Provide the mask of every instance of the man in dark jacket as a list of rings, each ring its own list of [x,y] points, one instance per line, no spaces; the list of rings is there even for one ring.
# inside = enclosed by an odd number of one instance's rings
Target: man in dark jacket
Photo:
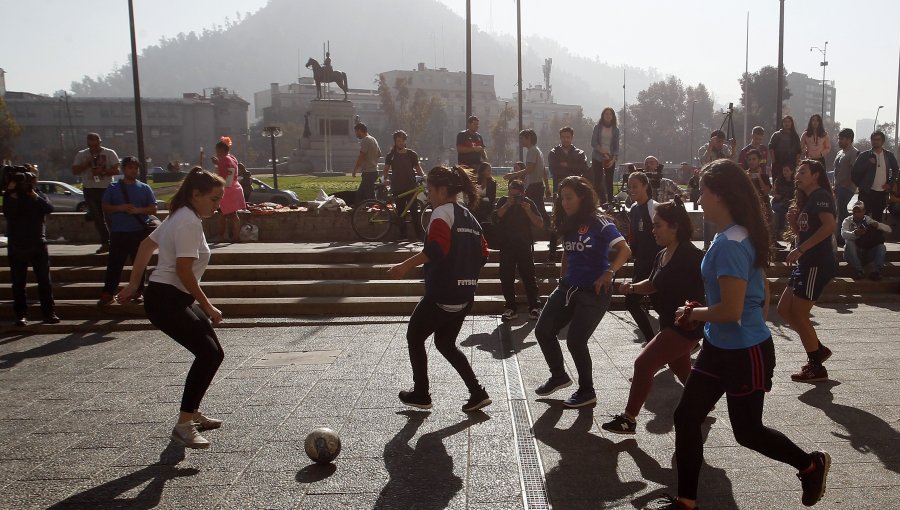
[[[888,191],[893,183],[897,182],[900,171],[897,160],[891,152],[884,150],[885,134],[880,131],[875,131],[871,136],[872,149],[860,153],[856,159],[851,170],[851,178],[854,184],[858,186],[860,200],[864,202],[873,219],[879,222],[883,220],[883,213],[886,206]]]
[[[10,177],[4,190],[3,213],[7,221],[8,251],[15,313],[17,327],[26,325],[27,300],[26,295],[27,270],[29,265],[33,267],[38,284],[42,312],[45,323],[55,324],[61,322],[55,313],[55,305],[52,295],[48,252],[45,234],[45,216],[53,211],[53,207],[48,198],[35,189],[36,177],[32,172],[25,172],[19,167],[5,167],[4,174]]]
[[[553,191],[555,196],[558,192],[560,182],[565,178],[573,175],[584,176],[587,171],[587,164],[585,152],[573,145],[574,131],[571,127],[567,126],[560,129],[559,134],[560,140],[560,144],[550,150],[548,160],[550,173],[553,178]]]

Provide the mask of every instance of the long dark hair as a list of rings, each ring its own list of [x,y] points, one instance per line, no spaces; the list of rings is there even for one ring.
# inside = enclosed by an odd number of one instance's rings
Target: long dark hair
[[[611,124],[605,127],[610,127],[614,128],[617,127],[617,120],[616,113],[614,109],[610,107],[607,107],[602,110],[598,123],[602,126],[605,126],[603,119],[603,115],[606,111],[610,111],[612,115]]]
[[[426,179],[427,185],[437,188],[443,187],[447,189],[448,196],[454,196],[460,193],[465,193],[469,208],[473,208],[477,207],[479,199],[478,193],[475,183],[476,181],[475,176],[471,168],[464,166],[457,165],[452,167],[440,166],[433,167],[429,172]]]
[[[827,172],[823,164],[817,160],[809,159],[803,159],[798,166],[798,171],[803,165],[807,165],[811,174],[818,174],[817,181],[818,187],[823,188],[830,193],[833,193],[828,177]],[[795,186],[795,192],[791,205],[801,212],[809,200],[809,195],[802,190],[799,186]]]
[[[605,216],[599,211],[599,201],[597,195],[589,181],[580,176],[574,175],[561,180],[559,191],[553,205],[553,227],[555,231],[563,235],[575,230],[594,219]],[[562,206],[562,190],[568,186],[580,198],[580,205],[578,211],[569,218]]]
[[[704,165],[701,171],[701,185],[719,197],[735,223],[747,229],[755,254],[754,266],[765,269],[770,265],[769,240],[769,230],[758,193],[752,192],[753,185],[748,174],[735,162],[725,159],[719,159]]]
[[[813,114],[808,121],[808,125],[805,132],[805,135],[811,137],[815,135],[821,138],[826,136],[826,132],[824,128],[824,124],[822,118],[819,114]],[[814,132],[812,123],[813,119],[818,119],[819,126],[817,127]]]
[[[782,132],[784,130],[783,125],[784,120],[786,119],[790,119],[791,121],[791,127],[790,132],[793,136],[794,137],[799,137],[796,127],[796,123],[793,118],[793,117],[789,115],[786,115],[782,118],[781,127]]]
[[[193,208],[190,201],[194,191],[198,191],[202,195],[208,194],[216,188],[224,187],[225,181],[220,177],[204,170],[200,166],[195,166],[190,171],[180,185],[177,191],[170,201],[169,206],[169,215],[173,214],[179,209],[183,207]]]
[[[478,169],[476,176],[477,184],[482,186],[486,188],[489,181],[494,181],[492,173],[492,168],[489,162],[483,162],[479,164]]]
[[[683,203],[679,197],[675,197],[674,201],[670,201],[657,205],[655,214],[662,220],[671,226],[677,226],[676,234],[676,238],[679,243],[688,242],[691,240],[693,232],[693,225],[689,215]]]

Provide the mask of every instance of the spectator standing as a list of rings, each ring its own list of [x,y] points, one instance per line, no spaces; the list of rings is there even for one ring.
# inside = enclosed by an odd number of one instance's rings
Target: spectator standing
[[[548,157],[548,162],[549,170],[553,180],[553,192],[554,198],[558,193],[559,185],[563,179],[572,175],[583,176],[589,176],[585,152],[573,145],[574,131],[572,127],[566,126],[559,130],[560,144],[550,150]]]
[[[761,126],[755,126],[752,131],[751,143],[745,146],[739,153],[738,160],[739,165],[746,170],[750,169],[746,157],[750,150],[757,150],[759,155],[759,166],[764,173],[768,168],[768,150],[764,141],[765,133],[765,129]]]
[[[834,196],[824,167],[819,161],[805,159],[801,161],[796,177],[797,182],[794,198],[788,213],[788,220],[796,247],[786,256],[787,264],[796,264],[791,274],[788,285],[784,290],[778,304],[778,312],[788,325],[798,333],[809,361],[799,372],[791,375],[792,380],[799,382],[812,382],[828,379],[827,371],[823,364],[833,352],[821,343],[810,318],[810,312],[827,284],[837,272],[837,261],[831,242],[836,226]]]
[[[130,156],[123,158],[121,165],[123,178],[117,182],[111,184],[104,194],[102,203],[104,213],[110,216],[110,246],[103,290],[97,303],[98,307],[111,304],[118,289],[122,272],[126,259],[130,257],[133,264],[136,259],[139,246],[147,235],[149,216],[157,212],[156,198],[150,186],[138,180],[140,166],[138,158]],[[131,300],[135,303],[143,302],[144,279],[141,278],[139,286]]]
[[[240,229],[241,223],[237,212],[246,208],[243,189],[238,178],[238,169],[239,165],[236,158],[230,152],[232,141],[228,136],[222,136],[215,146],[216,156],[211,159],[219,176],[225,183],[223,196],[219,205],[219,211],[222,217],[219,239],[225,242],[230,229],[231,242],[240,243]]]
[[[543,155],[537,145],[537,135],[532,129],[525,129],[520,132],[519,138],[520,146],[526,149],[525,169],[511,172],[503,177],[508,180],[521,179],[525,182],[525,195],[537,206],[544,223],[545,228],[549,228],[550,216],[546,210],[544,199],[552,196],[549,184],[549,176],[544,164]],[[555,243],[551,242],[549,246],[551,254],[556,250]]]
[[[698,150],[698,155],[700,159],[700,164],[704,165],[718,159],[731,159],[734,154],[736,141],[734,139],[730,140],[730,144],[726,145],[726,134],[721,130],[716,130],[711,133],[709,141]]]
[[[462,131],[457,135],[456,144],[458,159],[458,164],[467,166],[473,169],[477,168],[479,163],[488,159],[485,149],[484,141],[482,137],[478,132],[480,121],[474,114],[467,119],[467,129]]]
[[[591,173],[590,179],[601,204],[606,203],[613,197],[613,184],[615,169],[619,148],[620,131],[618,127],[615,110],[610,107],[605,107],[601,113],[600,120],[593,130],[591,141],[592,150]]]
[[[411,200],[410,212],[415,233],[417,239],[424,239],[424,231],[421,225],[420,213],[416,196],[408,195],[400,198],[400,195],[416,187],[416,176],[423,176],[424,172],[421,167],[418,154],[407,146],[408,135],[405,131],[399,130],[393,134],[393,146],[386,157],[383,172],[383,180],[385,184],[390,184],[391,190],[395,197],[397,212],[403,211]],[[403,237],[407,237],[408,233],[404,224],[402,230]]]
[[[508,182],[508,196],[499,198],[494,215],[494,221],[499,239],[500,273],[501,286],[505,301],[505,310],[501,319],[508,321],[517,318],[517,309],[515,289],[515,276],[518,269],[520,280],[525,288],[529,310],[529,318],[535,320],[539,317],[540,312],[533,254],[532,226],[539,228],[543,226],[543,221],[533,201],[526,196],[523,181],[513,180]]]
[[[352,171],[352,177],[356,177],[357,172],[361,172],[361,180],[357,192],[357,203],[361,202],[366,199],[375,198],[375,183],[377,179],[377,167],[378,161],[382,154],[380,148],[376,139],[369,134],[366,124],[359,122],[354,127],[354,131],[357,138],[361,140],[359,154]]]
[[[106,190],[111,183],[113,176],[119,174],[119,158],[114,151],[101,145],[101,139],[99,133],[87,133],[87,148],[77,153],[72,167],[73,174],[81,177],[88,213],[93,221],[101,242],[100,246],[96,252],[99,254],[109,252],[109,232],[107,220],[102,210],[102,198]]]
[[[43,319],[45,323],[54,324],[60,322],[55,312],[55,304],[52,293],[49,256],[45,233],[46,216],[55,210],[48,198],[34,187],[37,179],[34,173],[18,171],[9,181],[3,192],[3,214],[7,222],[7,252],[10,269],[10,276],[13,298],[13,308],[17,326],[25,326],[27,322],[27,302],[26,287],[28,266],[31,266],[36,276]]]
[[[814,114],[810,118],[806,129],[801,137],[801,157],[818,161],[827,169],[825,157],[831,152],[831,143],[828,134],[825,130],[822,118],[819,114]]]
[[[464,321],[472,307],[480,271],[488,258],[488,249],[479,224],[469,210],[456,201],[457,194],[463,193],[470,207],[477,205],[477,194],[473,176],[466,167],[456,166],[451,169],[444,167],[434,167],[427,176],[428,194],[433,210],[423,251],[392,267],[389,272],[392,277],[401,278],[412,268],[424,264],[425,293],[410,318],[407,331],[407,340],[413,375],[413,389],[399,392],[399,400],[408,406],[430,410],[432,403],[429,387],[426,341],[433,334],[436,348],[459,374],[469,391],[471,397],[461,409],[465,412],[475,411],[492,403],[491,399],[479,381],[466,357],[455,344]]]
[[[796,130],[794,119],[789,115],[785,115],[781,121],[782,128],[774,133],[770,139],[768,146],[770,158],[769,159],[772,163],[773,173],[775,173],[775,169],[779,169],[789,166],[792,170],[796,169],[802,151],[800,138]]]
[[[477,167],[476,178],[476,186],[479,198],[479,203],[475,213],[476,219],[483,225],[492,222],[491,214],[494,212],[494,205],[497,200],[497,184],[493,177],[491,164],[483,162]]]
[[[634,202],[629,211],[630,232],[628,242],[633,259],[632,276],[632,284],[639,283],[650,277],[657,255],[660,251],[653,234],[653,220],[658,204],[651,196],[652,189],[647,175],[642,172],[634,172],[629,176],[628,189],[630,196]],[[642,305],[642,295],[633,293],[625,296],[625,307],[631,315],[643,336],[642,342],[646,344],[654,337],[655,333],[651,324],[649,315]]]
[[[855,272],[853,280],[860,280],[864,278],[864,263],[871,262],[873,269],[869,277],[876,282],[882,279],[881,273],[886,257],[886,251],[884,234],[892,231],[891,227],[883,223],[878,222],[866,215],[864,202],[857,201],[853,208],[852,215],[845,218],[842,223],[841,234],[846,243],[844,254],[845,259]]]
[[[834,159],[834,191],[837,203],[837,220],[839,225],[843,224],[844,219],[848,217],[848,204],[858,189],[851,179],[852,167],[860,152],[852,145],[855,135],[852,129],[846,128],[840,131],[838,141],[840,150]],[[837,231],[837,243],[840,247],[845,245],[845,238]]]
[[[663,176],[663,165],[661,165],[656,157],[652,156],[648,156],[644,162],[644,172],[649,180],[651,186],[650,190],[653,197],[660,203],[669,201],[677,197],[682,198],[683,193],[680,187],[672,180]]]
[[[589,182],[583,177],[571,176],[561,182],[559,195],[554,204],[553,225],[563,237],[563,254],[559,284],[549,297],[540,314],[535,330],[535,335],[551,374],[550,378],[535,390],[536,395],[545,396],[572,385],[572,381],[566,372],[558,337],[560,330],[568,325],[566,342],[578,374],[578,389],[562,404],[572,409],[596,403],[596,394],[593,384],[592,365],[588,341],[608,309],[615,273],[623,267],[632,253],[612,219],[599,213],[597,197]],[[616,246],[615,258],[610,259],[609,249]]]
[[[692,171],[692,175],[688,182],[689,194],[690,200],[693,205],[693,210],[698,210],[698,202],[700,195],[700,170],[695,167]]]
[[[191,352],[195,357],[186,379],[177,420],[171,434],[172,439],[189,448],[205,449],[211,444],[199,431],[221,428],[223,421],[205,416],[198,408],[224,358],[224,351],[212,326],[221,323],[223,317],[221,311],[211,304],[200,285],[200,281],[209,261],[210,251],[204,235],[202,220],[215,214],[224,193],[224,181],[220,177],[195,166],[183,180],[170,204],[169,217],[141,243],[133,268],[129,284],[115,297],[121,303],[131,299],[135,296],[144,272],[155,250],[159,250],[158,260],[145,293],[145,309],[147,317],[154,326]]]
[[[863,201],[872,218],[881,223],[886,205],[888,191],[893,183],[897,182],[900,171],[897,160],[893,153],[884,150],[885,134],[880,131],[876,131],[869,137],[873,148],[860,153],[853,165],[851,172],[851,179],[859,188],[859,199]]]

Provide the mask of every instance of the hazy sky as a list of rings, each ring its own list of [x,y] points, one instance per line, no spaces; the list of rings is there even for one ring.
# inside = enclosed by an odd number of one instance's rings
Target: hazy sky
[[[738,79],[744,69],[745,27],[747,8],[752,5],[749,62],[751,72],[765,65],[777,65],[778,29],[778,1],[692,0],[569,0],[562,2],[543,0],[522,0],[522,33],[554,38],[574,53],[616,64],[655,68],[664,74],[675,73],[687,84],[705,83],[721,104],[740,101]],[[846,127],[855,128],[856,119],[873,118],[878,105],[884,105],[878,120],[893,120],[897,94],[900,2],[893,0],[873,4],[831,0],[786,0],[785,68],[820,78],[821,54],[809,47],[828,45],[827,79],[836,81],[837,93],[836,119]],[[5,0],[1,11],[6,22],[0,33],[0,65],[7,73],[7,89],[43,93],[69,88],[71,81],[106,73],[127,60],[130,47],[126,0],[38,0],[24,3]],[[140,47],[156,43],[159,38],[224,23],[226,16],[235,19],[237,12],[256,11],[268,0],[134,0]],[[515,35],[515,0],[473,0],[473,22],[484,30]],[[465,0],[440,0],[461,15],[465,13]],[[269,78],[260,77],[261,88],[265,88]],[[370,9],[378,7],[378,0],[369,0]],[[872,4],[876,9],[863,11]]]

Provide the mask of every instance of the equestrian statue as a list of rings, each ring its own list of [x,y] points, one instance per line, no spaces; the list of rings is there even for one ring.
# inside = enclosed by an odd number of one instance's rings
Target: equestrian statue
[[[332,69],[330,55],[326,55],[325,66],[320,65],[314,58],[310,58],[304,67],[312,69],[317,91],[317,98],[322,99],[322,94],[321,83],[335,83],[344,93],[344,100],[347,101],[348,86],[346,73],[341,71]]]

